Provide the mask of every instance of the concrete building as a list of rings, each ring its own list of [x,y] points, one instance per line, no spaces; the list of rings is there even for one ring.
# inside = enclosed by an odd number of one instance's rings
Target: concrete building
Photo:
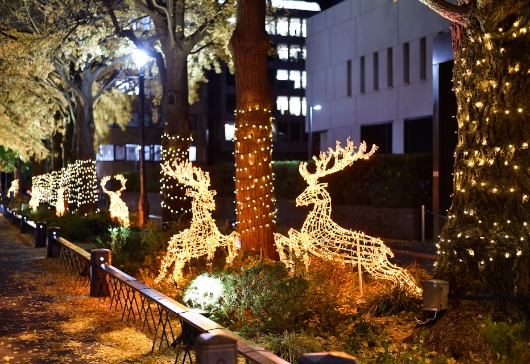
[[[432,66],[433,38],[437,35],[449,31],[450,22],[444,19],[418,1],[401,0],[396,3],[391,0],[346,0],[312,17],[307,20],[306,58],[307,86],[306,94],[308,108],[320,104],[322,109],[312,111],[312,133],[319,135],[320,144],[314,148],[314,152],[334,146],[336,140],[344,142],[349,135],[357,145],[363,139],[370,145],[374,143],[379,147],[378,153],[432,152],[433,110],[433,83]],[[310,116],[306,116],[305,131],[309,130]]]

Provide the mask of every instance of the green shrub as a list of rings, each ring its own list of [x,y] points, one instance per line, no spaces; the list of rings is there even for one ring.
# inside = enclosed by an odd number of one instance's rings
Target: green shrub
[[[297,359],[302,355],[306,353],[313,353],[326,351],[326,341],[322,338],[308,335],[303,332],[290,332],[286,331],[281,334],[277,333],[270,333],[259,336],[256,340],[256,344],[263,346],[267,351],[271,352],[292,363],[297,363]]]
[[[322,182],[328,182],[327,189],[335,203],[350,205],[384,207],[416,207],[422,205],[430,206],[432,199],[432,154],[386,154],[376,155],[367,160],[361,160],[357,161],[342,171],[322,178]],[[294,200],[308,186],[299,173],[299,160],[288,162],[274,162],[273,166],[275,191],[276,198],[280,200]],[[219,165],[206,168],[210,173],[212,189],[216,190],[219,196],[233,196],[235,189],[235,167],[231,165]],[[314,171],[314,164],[312,163],[307,167],[310,172]]]
[[[387,283],[382,290],[373,294],[368,301],[368,312],[375,316],[391,316],[403,311],[412,312],[419,312],[421,305],[421,299],[411,294],[406,287]]]
[[[487,344],[491,349],[493,353],[497,358],[497,362],[502,363],[530,363],[530,344],[526,332],[526,326],[525,322],[512,323],[511,320],[504,322],[494,322],[490,317],[486,317],[484,321],[484,326],[481,331],[481,334]]]

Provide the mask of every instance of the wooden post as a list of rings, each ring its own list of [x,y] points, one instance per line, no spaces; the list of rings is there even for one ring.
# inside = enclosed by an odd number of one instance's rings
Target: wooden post
[[[198,336],[195,340],[195,346],[197,358],[197,363],[204,364],[214,363],[233,364],[237,364],[237,340],[227,335],[217,334],[205,333]]]
[[[59,237],[60,229],[59,227],[52,227],[48,229],[47,254],[46,257],[49,258],[58,258],[60,253],[59,247],[56,241]]]
[[[35,248],[44,247],[46,247],[46,223],[44,222],[36,222],[35,237]]]
[[[104,297],[109,296],[109,291],[108,287],[99,281],[105,278],[98,276],[98,267],[102,265],[112,265],[112,252],[107,249],[95,249],[91,251],[90,278],[90,297]]]

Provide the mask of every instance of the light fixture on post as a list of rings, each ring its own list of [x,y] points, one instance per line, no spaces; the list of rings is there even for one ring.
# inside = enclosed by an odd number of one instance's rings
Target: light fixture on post
[[[148,220],[149,212],[149,206],[146,194],[145,150],[144,117],[144,101],[145,97],[144,84],[144,66],[148,59],[148,56],[142,51],[138,49],[135,49],[132,54],[132,58],[134,62],[139,69],[139,89],[140,109],[139,111],[140,143],[140,194],[138,206],[138,222],[139,226],[144,226]]]
[[[313,110],[319,110],[322,108],[321,105],[315,105],[309,107],[309,118],[308,139],[308,160],[311,160],[313,155],[312,151],[313,147],[312,142],[313,142],[312,127],[313,122],[312,118]]]

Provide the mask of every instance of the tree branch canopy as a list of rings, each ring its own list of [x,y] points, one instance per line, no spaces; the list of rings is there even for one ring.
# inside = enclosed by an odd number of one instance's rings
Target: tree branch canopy
[[[418,0],[422,3],[443,17],[455,23],[457,23],[463,26],[467,26],[466,25],[472,8],[460,6],[452,4],[444,0]]]

